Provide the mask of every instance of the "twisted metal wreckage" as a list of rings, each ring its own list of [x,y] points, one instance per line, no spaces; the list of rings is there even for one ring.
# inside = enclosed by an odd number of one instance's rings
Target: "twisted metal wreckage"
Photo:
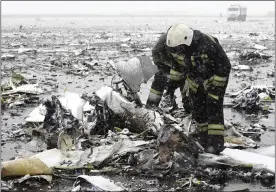
[[[214,165],[234,167],[250,167],[254,170],[261,170],[275,175],[274,146],[267,149],[260,150],[256,153],[238,149],[236,148],[256,148],[257,144],[251,139],[242,135],[225,119],[225,143],[226,149],[219,155],[205,153],[197,141],[192,138],[190,133],[194,131],[191,115],[184,115],[178,109],[169,115],[161,109],[148,109],[144,107],[138,95],[141,83],[146,83],[157,71],[156,67],[147,56],[139,56],[128,61],[111,64],[122,79],[116,82],[112,79],[111,86],[105,86],[91,95],[81,95],[66,91],[64,95],[60,97],[54,96],[32,111],[26,119],[27,123],[41,123],[40,127],[33,130],[33,134],[46,141],[48,149],[31,157],[3,162],[2,167],[2,177],[32,175],[50,175],[55,174],[55,170],[72,167],[85,167],[92,171],[92,167],[100,169],[108,165],[125,165],[125,170],[133,170],[138,167],[141,172],[161,177],[166,174],[189,170],[197,165]],[[98,189],[111,189],[105,185],[99,186],[98,177],[82,175],[78,177],[88,181]],[[112,189],[122,190],[122,188],[109,183]],[[74,186],[76,190],[80,187],[77,180]]]

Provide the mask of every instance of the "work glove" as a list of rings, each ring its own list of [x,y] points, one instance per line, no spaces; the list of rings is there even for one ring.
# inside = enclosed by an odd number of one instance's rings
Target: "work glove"
[[[207,140],[207,142],[205,148],[205,152],[214,154],[219,155],[219,153],[223,151],[224,149],[224,136],[222,135],[208,135]]]
[[[160,104],[160,108],[164,110],[163,111],[167,112],[171,112],[178,107],[177,106],[175,99],[176,97],[175,98],[174,94],[171,94],[165,93],[163,98],[162,99]]]

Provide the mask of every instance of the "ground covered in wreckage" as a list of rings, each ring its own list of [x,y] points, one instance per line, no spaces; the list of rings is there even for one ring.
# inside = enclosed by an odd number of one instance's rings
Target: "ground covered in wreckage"
[[[138,55],[150,55],[152,46],[162,32],[166,30],[172,23],[184,22],[193,28],[201,30],[217,37],[231,60],[232,70],[227,93],[236,92],[251,84],[274,85],[275,42],[274,25],[274,18],[250,18],[245,22],[226,22],[226,18],[213,18],[145,17],[90,17],[84,18],[80,17],[54,18],[48,17],[34,18],[28,17],[24,18],[4,17],[2,21],[2,66],[2,82],[8,81],[13,71],[22,75],[32,82],[37,83],[45,91],[41,95],[18,102],[12,99],[2,112],[2,130],[1,135],[2,161],[11,160],[28,150],[28,143],[31,139],[26,132],[25,118],[43,99],[48,98],[52,95],[62,95],[65,89],[79,93],[92,93],[104,85],[110,85],[111,79],[115,72],[111,68],[109,63],[126,60]],[[225,118],[238,126],[253,132],[259,129],[263,130],[259,139],[260,146],[270,146],[275,144],[275,113],[274,102],[266,102],[269,107],[270,113],[254,112],[242,109],[233,109],[232,105],[228,105],[231,99],[226,95]],[[151,178],[142,175],[124,176],[118,173],[108,173],[109,177],[116,182],[121,182],[128,190],[163,190],[168,189],[172,190],[181,189],[186,181],[179,178],[188,178],[192,175],[175,175],[165,179]],[[246,176],[246,172],[241,173],[240,179],[237,173],[216,169],[207,169],[212,176],[213,189],[226,190],[232,190],[248,189],[253,191],[268,190],[274,191],[258,183],[251,183],[251,176]],[[62,190],[71,190],[75,179],[65,178],[53,179],[52,184],[36,188],[41,191]],[[149,92],[151,79],[148,84],[142,86],[139,95],[144,103]],[[198,168],[204,171],[194,170],[193,175],[201,174],[203,182],[206,169]],[[204,184],[189,188],[192,191],[204,189]],[[19,190],[32,190],[35,184],[30,187],[25,186]],[[177,91],[177,103],[181,106],[179,90]],[[253,57],[244,50],[249,52],[260,51]],[[272,56],[268,59],[261,54]],[[254,126],[257,122],[261,128]],[[261,45],[266,48],[256,46],[255,44]]]

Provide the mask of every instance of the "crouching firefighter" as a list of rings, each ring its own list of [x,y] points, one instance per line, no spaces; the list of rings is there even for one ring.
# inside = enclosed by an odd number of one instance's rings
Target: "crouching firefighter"
[[[228,82],[231,68],[230,62],[226,54],[216,38],[212,36],[205,34],[198,30],[194,30],[183,24],[176,24],[169,28],[166,35],[166,44],[171,54],[180,59],[185,57],[185,67],[176,63],[172,63],[168,85],[168,94],[172,94],[179,84],[179,79],[187,79],[192,103],[192,115],[197,125],[197,132],[196,137],[208,153],[219,154],[224,148],[224,125],[223,102],[224,96]],[[183,73],[187,70],[185,74]]]
[[[181,79],[174,76],[170,76],[170,72],[173,65],[177,65],[179,61],[180,65],[185,61],[183,59],[178,60],[178,58],[176,58],[170,53],[169,48],[166,44],[166,38],[167,34],[165,33],[163,34],[162,34],[152,50],[152,55],[154,64],[158,67],[158,72],[155,74],[154,79],[152,83],[149,95],[147,101],[146,106],[151,107],[157,107],[159,104],[163,95],[163,91],[167,89],[168,81],[169,78],[173,78],[176,81],[178,81],[178,86],[180,89],[181,94],[182,98],[183,107],[185,111],[185,112],[190,113],[191,111],[191,106],[188,94],[188,87],[187,82],[185,85],[185,79]],[[165,93],[164,96],[169,96],[169,98],[175,102],[173,98],[174,98],[174,92],[173,92],[169,95]]]

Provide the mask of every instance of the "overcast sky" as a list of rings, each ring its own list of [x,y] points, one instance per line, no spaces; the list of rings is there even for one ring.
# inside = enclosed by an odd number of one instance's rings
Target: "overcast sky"
[[[132,14],[141,14],[168,13],[194,15],[198,14],[203,15],[217,15],[220,13],[225,14],[227,7],[231,4],[242,4],[248,7],[248,15],[266,15],[268,11],[275,11],[275,1],[158,1],[89,1],[38,1],[1,1],[2,15],[19,15],[26,14],[30,15],[61,14],[109,14],[121,14],[125,13]]]

